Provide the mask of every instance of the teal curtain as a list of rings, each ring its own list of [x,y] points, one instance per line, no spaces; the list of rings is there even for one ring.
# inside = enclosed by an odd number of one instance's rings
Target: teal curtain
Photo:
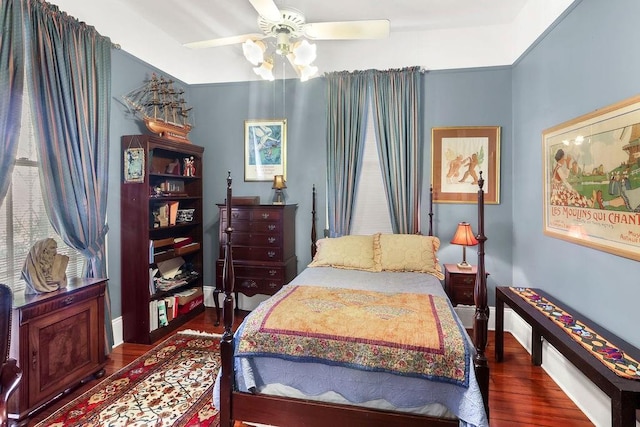
[[[417,66],[399,70],[371,71],[373,116],[377,142],[393,232],[413,234],[420,232],[420,203],[422,166],[420,109],[421,105],[421,80],[422,72]]]
[[[0,5],[0,122],[0,138],[2,138],[0,145],[0,205],[6,196],[14,167],[18,144],[21,118],[24,71],[24,59],[22,30],[19,0],[1,0]]]
[[[365,115],[367,95],[367,77],[365,72],[335,72],[326,75],[328,86],[327,162],[328,180],[327,184],[328,198],[327,202],[329,237],[337,237],[349,234],[356,192],[356,184],[361,169],[362,155],[364,147]]]
[[[86,260],[84,277],[106,277],[105,248],[108,169],[110,99],[111,95],[111,42],[89,26],[62,12],[55,6],[40,0],[23,0],[24,13],[27,73],[33,112],[35,132],[41,164],[43,193],[50,221],[65,243],[81,252]],[[106,333],[109,351],[113,343],[109,297],[107,291],[105,313]]]

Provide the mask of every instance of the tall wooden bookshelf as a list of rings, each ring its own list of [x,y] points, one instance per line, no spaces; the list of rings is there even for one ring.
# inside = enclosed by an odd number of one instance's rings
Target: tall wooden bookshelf
[[[121,137],[123,170],[121,189],[121,298],[124,341],[149,344],[165,336],[204,310],[202,291],[203,285],[203,257],[202,253],[203,235],[202,219],[203,215],[202,190],[203,147],[183,142],[176,142],[153,135],[129,135]],[[180,276],[175,280],[166,280],[176,268],[174,264],[179,265]],[[175,309],[171,303],[178,304],[177,293],[193,294],[179,298],[182,304]],[[193,169],[187,167],[185,162],[193,161]]]

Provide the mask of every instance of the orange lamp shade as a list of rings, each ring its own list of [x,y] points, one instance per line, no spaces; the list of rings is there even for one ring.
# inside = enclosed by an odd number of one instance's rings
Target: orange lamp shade
[[[464,269],[470,269],[471,265],[467,263],[466,258],[466,246],[474,246],[478,244],[478,242],[473,233],[471,226],[468,222],[460,222],[452,239],[450,243],[463,246],[463,258],[462,262],[457,264],[459,268]]]

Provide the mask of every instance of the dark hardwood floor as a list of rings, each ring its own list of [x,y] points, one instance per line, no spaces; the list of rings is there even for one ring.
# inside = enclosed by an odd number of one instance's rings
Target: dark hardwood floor
[[[490,392],[490,423],[492,427],[512,426],[517,425],[521,427],[532,426],[566,427],[575,426],[590,426],[594,425],[587,418],[544,371],[541,367],[531,366],[529,355],[511,334],[505,334],[505,362],[498,364],[494,362],[493,334],[490,330],[487,352],[491,369]],[[110,375],[137,358],[154,346],[126,343],[115,348],[112,353],[106,366],[106,375]],[[180,328],[220,333],[223,327],[214,327],[215,309],[207,309],[204,313]],[[58,402],[34,416],[30,422],[30,426],[43,419],[63,405],[95,385],[97,381],[92,381],[76,390]],[[243,423],[237,423],[235,427],[243,427]],[[236,321],[241,320],[236,315]]]

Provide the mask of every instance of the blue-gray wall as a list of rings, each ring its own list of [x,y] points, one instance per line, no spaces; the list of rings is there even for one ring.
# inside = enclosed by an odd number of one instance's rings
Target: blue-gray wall
[[[424,144],[423,200],[423,231],[426,232],[428,190],[431,179],[431,128],[443,126],[501,126],[501,148],[500,205],[486,205],[486,262],[491,305],[495,286],[517,284],[543,288],[595,319],[635,345],[640,347],[640,338],[634,325],[638,324],[638,311],[633,308],[634,284],[637,280],[637,262],[544,236],[542,232],[541,132],[548,127],[638,93],[640,82],[633,74],[640,60],[634,53],[635,41],[633,16],[638,16],[640,4],[634,0],[606,2],[583,0],[514,66],[428,72],[424,76],[423,140]],[[244,150],[244,120],[286,118],[288,126],[287,149],[287,202],[298,204],[296,227],[296,248],[299,272],[310,260],[311,187],[315,184],[318,191],[318,237],[325,226],[325,191],[326,89],[324,80],[320,78],[303,83],[294,80],[200,85],[188,87],[188,102],[194,106],[195,127],[189,136],[194,143],[205,147],[204,193],[205,284],[214,285],[217,250],[218,211],[216,205],[224,201],[227,170],[232,171],[235,195],[258,195],[265,204],[271,200],[273,193],[269,182],[243,182]],[[113,105],[111,129],[111,156],[108,216],[110,228],[108,239],[110,288],[114,318],[120,315],[121,285],[125,294],[127,284],[120,281],[120,251],[119,188],[121,177],[120,135],[146,132],[137,122],[127,115],[118,97],[145,81],[155,69],[123,52],[113,51]],[[476,222],[477,210],[473,204],[435,204],[435,234],[441,237],[440,262],[459,262],[461,249],[448,243],[458,221]],[[474,260],[475,250],[469,249],[469,259]]]
[[[513,158],[506,160],[513,165],[513,217],[517,225],[513,235],[513,283],[545,289],[559,299],[636,346],[640,348],[640,312],[638,308],[640,279],[639,262],[543,235],[542,194],[542,131],[553,126],[640,93],[640,57],[637,53],[640,36],[637,27],[637,18],[640,14],[640,3],[636,0],[617,0],[611,1],[583,0],[536,46],[513,67]]]

